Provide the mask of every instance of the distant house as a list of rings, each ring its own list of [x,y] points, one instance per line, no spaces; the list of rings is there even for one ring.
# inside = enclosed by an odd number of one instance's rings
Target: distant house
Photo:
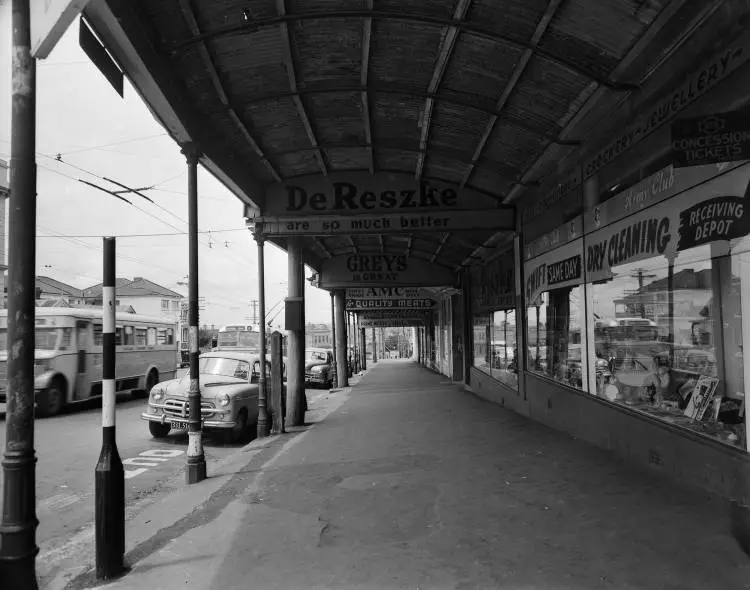
[[[305,330],[305,343],[306,347],[329,348],[333,347],[331,326],[328,324],[319,324],[307,323]]]
[[[45,276],[37,276],[36,281],[37,297],[38,305],[43,306],[55,305],[56,306],[67,306],[82,305],[86,302],[83,290],[79,289],[67,284]]]

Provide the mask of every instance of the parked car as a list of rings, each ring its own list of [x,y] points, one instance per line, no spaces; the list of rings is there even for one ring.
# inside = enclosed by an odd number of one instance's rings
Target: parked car
[[[238,351],[221,351],[201,354],[199,361],[199,376],[201,391],[201,410],[204,430],[221,431],[232,443],[250,433],[251,427],[257,423],[258,411],[258,378],[259,358],[257,354]],[[148,410],[140,415],[148,423],[150,432],[154,438],[165,438],[172,429],[186,429],[188,424],[190,378],[188,370],[179,370],[175,379],[158,383],[149,391]]]
[[[312,385],[319,385],[325,388],[331,388],[333,384],[333,358],[331,349],[315,348],[307,348],[305,351],[305,386]]]

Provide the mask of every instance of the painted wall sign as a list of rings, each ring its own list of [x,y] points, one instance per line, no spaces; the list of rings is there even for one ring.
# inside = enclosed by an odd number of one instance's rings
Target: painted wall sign
[[[581,179],[580,168],[576,167],[576,169],[553,188],[545,192],[538,198],[533,200],[531,204],[525,207],[522,211],[522,222],[527,223],[538,216],[547,211],[553,206],[570,195],[577,195],[580,200],[581,190]]]
[[[535,258],[524,265],[525,294],[527,305],[534,305],[544,291],[576,285],[583,283],[583,238],[575,240]]]
[[[346,299],[417,299],[426,297],[421,289],[417,288],[389,287],[372,287],[370,288],[354,288],[346,289]]]
[[[697,117],[680,119],[672,124],[671,130],[672,136],[671,141],[675,167],[682,167],[741,160],[750,158],[750,112],[744,110]]]
[[[374,173],[336,173],[328,176],[313,175],[281,185],[274,185],[269,188],[266,207],[262,214],[270,216],[343,215],[360,215],[364,213],[419,213],[428,212],[493,209],[497,207],[498,199],[489,195],[466,188],[459,191],[458,186],[436,181],[417,181],[411,174],[382,172]]]
[[[402,287],[410,287],[452,286],[456,281],[456,276],[451,270],[420,259],[410,258],[404,255],[370,254],[354,254],[335,257],[323,261],[320,277],[320,288],[359,287],[381,287],[385,286]]]
[[[703,62],[697,70],[693,70],[678,87],[656,103],[654,107],[638,117],[608,144],[584,164],[584,179],[591,177],[658,128],[670,121],[680,112],[697,99],[707,93],[730,74],[746,62],[750,53],[747,49],[749,35],[745,34],[720,53]]]
[[[352,311],[363,310],[390,309],[428,309],[433,307],[436,302],[431,299],[404,299],[400,300],[396,299],[347,299],[346,304],[346,310]]]
[[[750,225],[746,194],[750,167],[743,167],[703,185],[694,188],[610,225],[586,237],[586,281],[606,280],[612,277],[612,269],[617,266],[657,256],[664,256],[669,259],[677,258],[680,251],[711,242],[725,242],[729,251],[730,240],[747,235]]]
[[[423,320],[409,319],[364,319],[360,321],[360,326],[363,328],[372,328],[405,327],[419,327],[424,325]]]
[[[723,175],[743,164],[737,163],[728,163],[720,165],[712,164],[687,168],[675,168],[670,165],[658,171],[635,185],[619,193],[584,214],[584,232],[589,233],[662,201],[699,184]],[[732,187],[726,186],[727,191]]]
[[[263,233],[267,235],[358,235],[385,234],[411,232],[458,231],[472,231],[485,229],[515,231],[515,209],[510,206],[488,210],[455,211],[447,212],[399,212],[389,215],[370,215],[362,214],[352,217],[311,214],[306,217],[272,217],[256,218],[255,223],[263,223]]]
[[[579,216],[574,219],[550,232],[543,235],[525,246],[524,254],[525,260],[529,260],[559,246],[578,238],[583,234],[583,217]]]

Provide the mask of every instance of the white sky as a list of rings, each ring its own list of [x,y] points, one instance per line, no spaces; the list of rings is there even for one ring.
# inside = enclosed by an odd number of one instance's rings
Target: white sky
[[[125,100],[121,99],[78,46],[78,24],[76,20],[48,58],[37,63],[37,149],[38,157],[37,272],[80,288],[101,282],[101,235],[168,233],[187,232],[187,186],[186,165],[179,148],[166,134],[125,79]],[[199,174],[199,229],[205,233],[200,236],[200,295],[206,298],[206,308],[201,313],[200,324],[240,323],[252,314],[251,299],[258,299],[256,246],[244,224],[241,202],[201,167]],[[186,295],[186,287],[177,285],[188,273],[187,235],[145,237],[122,237],[117,240],[117,276],[142,276]],[[0,159],[10,160],[10,0],[0,0]],[[267,244],[266,249],[266,300],[268,309],[286,295],[287,266],[285,252]],[[79,177],[114,191],[119,188],[95,176],[107,177],[134,188],[154,186],[159,189],[145,192],[155,203],[130,195],[134,207],[78,181]],[[330,322],[330,294],[306,285],[307,321]],[[273,324],[283,323],[283,311]],[[62,154],[62,163],[54,160],[57,153]]]

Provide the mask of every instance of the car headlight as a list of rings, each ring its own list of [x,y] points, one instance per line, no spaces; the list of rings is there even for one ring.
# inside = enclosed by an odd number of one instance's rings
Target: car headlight
[[[322,373],[324,370],[324,366],[320,365],[316,366],[314,366],[311,368],[311,372],[314,373]]]
[[[229,405],[231,400],[228,394],[222,394],[224,395],[218,397],[217,399],[220,406],[225,407]]]
[[[150,393],[152,400],[157,401],[161,400],[164,396],[164,392],[163,388],[159,387],[153,387]]]

